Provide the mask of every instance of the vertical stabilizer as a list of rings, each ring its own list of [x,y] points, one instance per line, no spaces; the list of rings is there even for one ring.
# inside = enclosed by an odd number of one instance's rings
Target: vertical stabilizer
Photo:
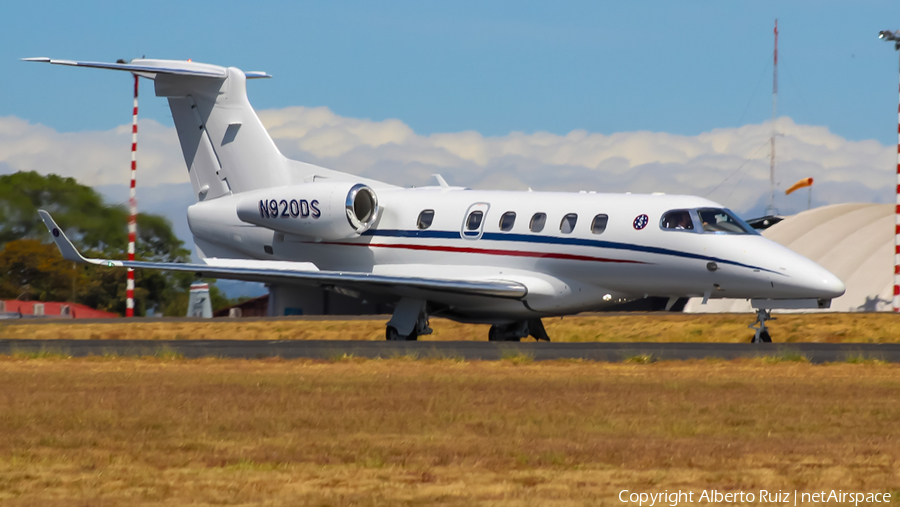
[[[390,186],[380,182],[287,159],[281,154],[249,103],[246,87],[246,79],[271,77],[262,72],[245,72],[233,67],[228,68],[196,62],[175,60],[137,59],[127,63],[115,63],[63,60],[40,57],[23,60],[60,65],[125,71],[155,81],[155,94],[168,99],[176,129],[195,194],[200,201],[253,190],[327,179],[363,183],[376,187]]]
[[[158,75],[155,80],[156,95],[168,98],[169,103],[193,187],[200,201],[229,194],[282,185],[290,181],[285,157],[280,153],[248,101],[246,90],[246,76],[237,68],[227,68],[224,79],[173,75]]]

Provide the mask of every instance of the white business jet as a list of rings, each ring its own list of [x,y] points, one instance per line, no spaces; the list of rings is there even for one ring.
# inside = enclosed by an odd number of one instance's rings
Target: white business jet
[[[439,175],[437,187],[404,188],[284,158],[247,101],[246,79],[267,78],[268,74],[187,61],[140,59],[123,64],[31,58],[27,61],[126,71],[154,81],[156,96],[167,97],[197,201],[186,212],[201,264],[156,263],[84,258],[45,210],[40,214],[66,260],[107,266],[196,272],[197,276],[260,282],[280,286],[318,286],[344,294],[394,304],[395,310],[386,328],[387,340],[412,340],[429,333],[428,316],[440,316],[463,322],[491,324],[489,340],[548,339],[540,318],[573,314],[652,296],[669,298],[669,308],[680,297],[751,299],[758,314],[754,341],[771,341],[765,324],[772,308],[823,308],[846,290],[834,274],[790,250],[759,235],[736,215],[713,201],[690,196],[512,191],[482,191],[449,186]]]

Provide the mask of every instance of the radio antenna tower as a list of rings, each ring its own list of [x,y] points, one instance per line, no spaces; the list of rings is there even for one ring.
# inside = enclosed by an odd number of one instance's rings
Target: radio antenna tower
[[[777,98],[778,90],[778,34],[777,19],[775,20],[774,37],[773,70],[772,116],[770,144],[771,148],[770,161],[770,199],[769,204],[766,210],[766,215],[773,215],[778,214],[774,204],[775,194],[775,166],[776,146],[775,144],[776,130]]]

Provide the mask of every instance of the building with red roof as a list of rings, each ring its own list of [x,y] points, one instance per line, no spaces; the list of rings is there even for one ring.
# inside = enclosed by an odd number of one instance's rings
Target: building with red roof
[[[0,300],[0,318],[115,318],[120,316],[117,314],[93,309],[81,304],[62,302],[23,301],[15,300]]]

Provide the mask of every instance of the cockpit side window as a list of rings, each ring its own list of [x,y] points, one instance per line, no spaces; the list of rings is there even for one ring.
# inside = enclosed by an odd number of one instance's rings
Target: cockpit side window
[[[427,209],[429,210],[423,210],[419,215],[417,221],[417,228],[421,230],[428,229],[431,225],[433,221],[434,215],[434,210]]]
[[[708,232],[726,234],[758,234],[755,230],[729,210],[725,209],[709,208],[703,208],[696,210],[702,223],[703,232]]]
[[[693,230],[694,228],[693,222],[691,216],[690,211],[686,210],[673,210],[664,214],[661,221],[661,228],[667,230]]]

